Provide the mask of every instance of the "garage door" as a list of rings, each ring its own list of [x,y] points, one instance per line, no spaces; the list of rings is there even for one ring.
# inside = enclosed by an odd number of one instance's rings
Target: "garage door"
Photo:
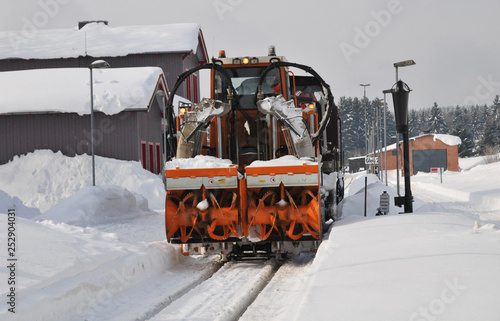
[[[417,172],[430,172],[430,168],[435,167],[443,167],[445,171],[447,168],[447,149],[431,149],[429,150],[412,150],[413,158],[413,172],[414,176]]]

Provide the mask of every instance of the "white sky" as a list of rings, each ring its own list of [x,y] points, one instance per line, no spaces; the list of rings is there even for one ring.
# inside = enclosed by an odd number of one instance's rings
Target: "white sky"
[[[500,2],[496,0],[467,1],[463,0],[370,0],[349,1],[289,0],[187,0],[183,1],[163,0],[22,0],[1,0],[0,31],[64,28],[76,27],[78,21],[99,19],[108,20],[111,26],[192,22],[201,23],[209,55],[217,55],[219,49],[225,49],[228,56],[265,55],[269,44],[276,45],[278,55],[284,55],[290,61],[312,66],[330,84],[337,101],[342,96],[362,97],[363,89],[359,84],[371,83],[367,90],[367,98],[383,97],[382,90],[390,88],[395,82],[394,62],[411,59],[415,60],[416,66],[400,68],[399,75],[413,90],[410,96],[410,108],[431,107],[435,101],[441,107],[468,104],[491,104],[495,95],[500,93],[500,65],[498,61],[500,45],[498,41]]]

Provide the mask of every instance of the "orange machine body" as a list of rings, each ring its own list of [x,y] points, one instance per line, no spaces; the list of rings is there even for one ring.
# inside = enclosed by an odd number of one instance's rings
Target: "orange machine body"
[[[254,250],[258,247],[272,253],[315,251],[322,239],[325,216],[324,202],[322,198],[322,151],[327,144],[321,140],[311,144],[310,134],[318,130],[320,125],[321,103],[312,99],[297,99],[294,74],[285,67],[263,72],[268,66],[277,61],[285,61],[284,57],[266,56],[265,57],[219,58],[218,63],[227,70],[228,77],[215,70],[211,71],[211,105],[206,101],[202,107],[196,106],[188,112],[177,117],[175,126],[192,126],[190,130],[179,128],[178,144],[183,146],[177,150],[175,163],[167,164],[165,171],[167,193],[165,205],[165,227],[168,242],[182,244],[183,254],[217,253],[226,254],[247,244]],[[261,101],[267,97],[282,97],[290,103],[273,114],[256,106],[257,92]],[[200,162],[195,167],[190,159],[196,157]],[[259,76],[267,81],[257,87]],[[211,110],[218,110],[213,117],[207,117]],[[187,158],[178,157],[182,148],[183,155],[189,154]],[[225,112],[220,112],[225,103],[228,107]],[[216,101],[221,107],[213,107]],[[297,122],[296,117],[304,120]]]

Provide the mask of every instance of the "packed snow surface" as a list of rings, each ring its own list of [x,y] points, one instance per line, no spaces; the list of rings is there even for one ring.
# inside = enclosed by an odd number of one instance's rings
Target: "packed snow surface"
[[[18,71],[0,72],[0,88],[2,88],[2,102],[0,106],[0,114],[19,113],[76,113],[80,115],[87,115],[91,113],[90,92],[90,72],[88,68],[58,68]],[[132,68],[93,69],[93,78],[94,110],[110,115],[116,114],[125,110],[147,110],[150,106],[151,99],[154,98],[158,83],[163,80],[163,73],[161,68],[155,67],[136,67]],[[163,82],[165,89],[167,83]],[[25,94],[28,89],[29,94]]]
[[[222,267],[211,281],[204,282],[217,268],[213,258],[186,258],[180,255],[177,247],[166,242],[162,210],[165,194],[161,177],[145,171],[138,163],[97,157],[97,187],[91,187],[90,156],[67,157],[48,151],[37,151],[0,166],[0,228],[7,231],[9,211],[16,211],[15,315],[8,311],[9,278],[10,272],[7,268],[7,233],[0,233],[0,242],[5,248],[1,251],[0,288],[0,320],[120,320],[170,319],[169,310],[184,316],[186,312],[199,320],[232,319],[232,311],[239,315],[249,302],[243,293],[255,293],[256,282],[240,282],[239,273],[262,280],[255,269],[239,265]],[[461,172],[444,172],[442,184],[438,174],[419,173],[411,178],[414,199],[414,213],[397,214],[403,210],[391,204],[389,215],[376,216],[380,195],[386,190],[392,198],[396,195],[394,170],[387,185],[373,175],[355,174],[345,176],[346,196],[340,206],[343,218],[333,224],[315,256],[300,255],[279,269],[266,287],[242,316],[242,320],[496,320],[500,313],[498,302],[500,295],[500,185],[500,163],[487,164],[477,158],[460,160]],[[206,314],[201,313],[207,303],[224,296],[233,287],[241,299],[231,296],[227,300],[235,309],[228,309],[223,300],[217,303],[221,307]],[[367,201],[364,217],[365,176]]]

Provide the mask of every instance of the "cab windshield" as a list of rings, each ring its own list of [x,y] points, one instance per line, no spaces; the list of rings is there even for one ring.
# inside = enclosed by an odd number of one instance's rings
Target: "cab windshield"
[[[256,94],[259,78],[265,67],[245,67],[243,68],[233,68],[227,69],[231,77],[232,84],[236,91],[238,95],[252,95]],[[262,88],[263,94],[270,94],[279,93],[280,76],[279,69],[276,69],[269,72],[264,80],[262,84]]]

